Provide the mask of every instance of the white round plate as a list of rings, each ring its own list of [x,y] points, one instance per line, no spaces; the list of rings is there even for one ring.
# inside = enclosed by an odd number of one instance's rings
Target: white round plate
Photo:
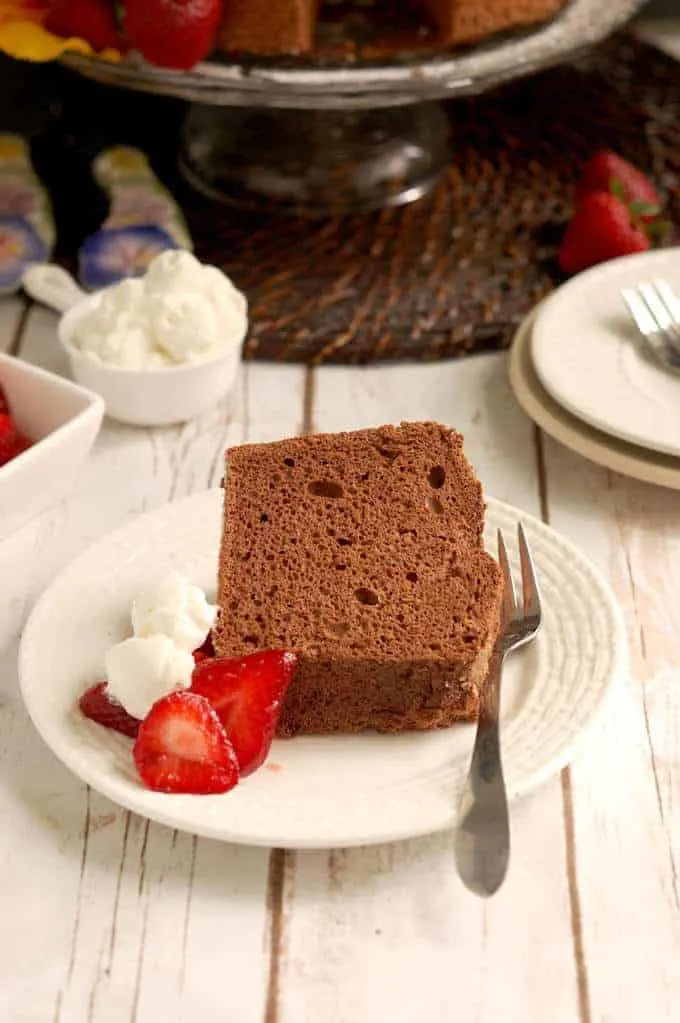
[[[510,384],[517,400],[527,414],[541,429],[568,448],[598,465],[638,480],[673,489],[680,489],[680,459],[632,445],[594,429],[564,410],[544,389],[533,367],[531,348],[532,328],[539,310],[534,310],[520,326],[514,338],[510,352],[508,368]]]
[[[666,280],[680,294],[680,248],[672,248],[622,258],[598,266],[573,278],[542,303],[534,324],[531,344],[534,367],[542,385],[561,406],[589,425],[629,443],[672,456],[680,456],[680,377],[665,370],[644,353],[636,328],[620,295],[620,290],[658,277]]]
[[[221,491],[200,494],[146,515],[97,543],[66,569],[40,598],[25,630],[20,653],[20,680],[25,703],[39,733],[63,763],[89,784],[126,808],[172,827],[226,841],[292,848],[324,848],[385,842],[445,829],[453,825],[459,790],[466,772],[474,733],[471,725],[441,731],[390,736],[371,734],[299,738],[275,742],[268,763],[231,792],[220,796],[175,796],[148,791],[138,781],[133,764],[130,741],[82,718],[75,702],[87,686],[102,678],[105,650],[129,633],[129,610],[133,593],[149,578],[176,567],[208,591],[213,592],[221,521]],[[620,612],[609,590],[585,558],[550,528],[508,506],[489,500],[487,539],[495,545],[495,529],[502,526],[514,549],[514,529],[521,514],[536,561],[544,602],[544,626],[535,643],[511,657],[505,675],[502,737],[507,785],[513,797],[526,792],[560,769],[572,757],[575,743],[601,708],[610,682],[624,669],[626,648]]]

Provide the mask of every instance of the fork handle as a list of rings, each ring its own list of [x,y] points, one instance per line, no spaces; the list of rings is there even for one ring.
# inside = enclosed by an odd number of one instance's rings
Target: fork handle
[[[504,820],[508,821],[507,801],[503,776],[500,743],[500,693],[504,655],[500,650],[495,649],[490,660],[489,669],[480,696],[480,707],[478,725],[472,757],[470,772],[473,793],[477,801],[481,800],[492,801],[494,807],[504,807]]]
[[[481,895],[491,895],[501,886],[506,874],[509,860],[510,840],[508,805],[502,767],[499,727],[500,691],[504,653],[497,648],[492,655],[488,675],[482,687],[479,719],[461,816],[457,829],[456,854],[459,870],[466,884]]]

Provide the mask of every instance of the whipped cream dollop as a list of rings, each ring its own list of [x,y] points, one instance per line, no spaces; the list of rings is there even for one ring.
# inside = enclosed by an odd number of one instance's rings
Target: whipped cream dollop
[[[190,583],[178,572],[172,572],[153,581],[133,599],[131,616],[134,636],[143,637],[161,634],[171,639],[181,650],[191,653],[201,645],[214,624],[217,608],[207,601],[205,593],[197,586]]]
[[[202,589],[192,584],[178,572],[173,571],[152,581],[133,598],[131,612],[133,636],[111,647],[106,657],[107,690],[110,697],[121,705],[133,717],[143,719],[158,700],[174,691],[190,687],[195,662],[192,653],[202,645],[214,623],[217,608],[209,603]]]
[[[226,275],[216,267],[203,264],[186,250],[169,250],[156,255],[143,278],[127,279],[101,292],[91,308],[76,321],[68,344],[94,360],[112,367],[132,370],[164,368],[184,364],[208,361],[243,343],[248,327],[247,300]]]
[[[122,705],[129,715],[141,719],[146,716],[155,702],[171,692],[189,687],[194,666],[194,660],[191,654],[181,649],[167,636],[157,634],[146,637],[133,637],[115,645],[108,652],[106,659],[107,685],[109,696]]]

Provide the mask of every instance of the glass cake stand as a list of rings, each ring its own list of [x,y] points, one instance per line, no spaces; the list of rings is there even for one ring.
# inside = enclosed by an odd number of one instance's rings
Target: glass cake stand
[[[327,59],[321,61],[212,58],[186,73],[153,68],[139,58],[116,64],[72,53],[63,59],[74,71],[100,82],[186,100],[191,103],[182,131],[179,159],[181,171],[194,187],[211,198],[244,206],[313,215],[340,214],[407,203],[425,194],[436,182],[449,158],[448,120],[443,107],[443,100],[477,94],[507,81],[553,66],[597,43],[628,20],[643,4],[644,0],[572,0],[556,18],[540,27],[499,37],[489,43],[452,54],[414,50],[371,60]]]

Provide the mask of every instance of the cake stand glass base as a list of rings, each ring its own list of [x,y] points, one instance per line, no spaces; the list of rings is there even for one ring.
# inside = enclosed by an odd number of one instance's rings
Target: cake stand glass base
[[[261,109],[192,105],[183,126],[179,159],[181,171],[190,184],[210,198],[241,207],[310,216],[342,215],[413,202],[429,191],[437,181],[446,164],[448,152],[448,120],[440,102],[367,110],[339,110]]]

